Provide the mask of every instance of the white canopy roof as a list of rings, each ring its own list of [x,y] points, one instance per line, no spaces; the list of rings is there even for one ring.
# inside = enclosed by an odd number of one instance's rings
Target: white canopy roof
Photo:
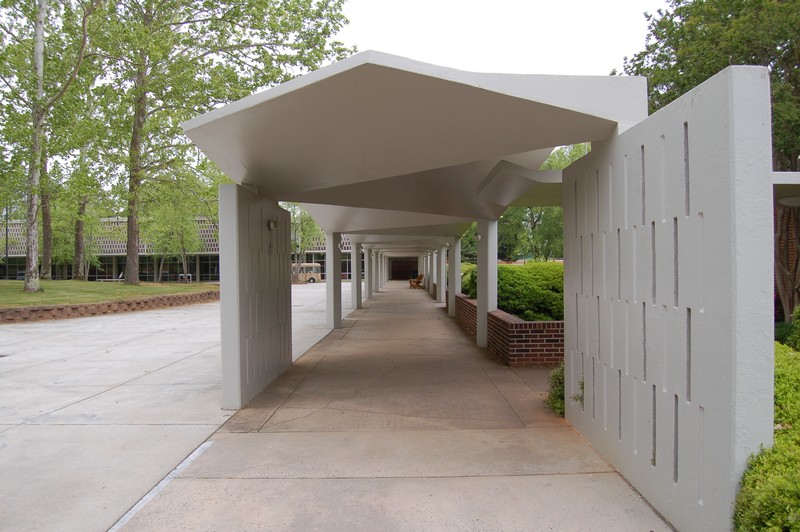
[[[186,134],[236,182],[256,187],[259,193],[276,200],[301,201],[325,231],[347,233],[352,241],[409,252],[441,243],[449,237],[460,236],[471,221],[478,219],[497,219],[510,204],[560,205],[560,173],[537,171],[553,147],[589,141],[600,141],[643,120],[647,114],[645,78],[525,75],[472,73],[445,68],[369,50],[218,109],[184,123]]]

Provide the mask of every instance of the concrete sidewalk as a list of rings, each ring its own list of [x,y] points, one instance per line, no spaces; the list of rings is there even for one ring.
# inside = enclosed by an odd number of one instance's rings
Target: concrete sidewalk
[[[0,530],[69,530],[98,531],[108,529],[224,423],[234,412],[221,410],[219,308],[218,302],[170,309],[35,323],[0,325]],[[293,315],[294,355],[295,359],[330,331],[325,328],[325,285],[293,286]],[[349,291],[345,291],[345,305],[349,304]]]
[[[637,494],[563,419],[554,416],[544,405],[547,370],[512,370],[489,360],[424,291],[408,290],[407,283],[393,283],[345,321],[345,328],[333,331],[211,437],[205,445],[126,522],[125,530],[181,529],[226,530],[272,529],[285,530],[664,530],[670,529]]]

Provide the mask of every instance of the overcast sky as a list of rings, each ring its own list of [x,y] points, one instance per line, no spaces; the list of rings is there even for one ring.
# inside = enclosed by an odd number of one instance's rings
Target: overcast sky
[[[541,74],[606,75],[614,68],[621,71],[624,57],[632,55],[644,48],[647,25],[643,12],[655,13],[657,9],[666,7],[666,0],[347,0],[343,11],[351,22],[337,37],[348,45],[356,45],[360,51],[377,50],[431,63],[470,71]]]

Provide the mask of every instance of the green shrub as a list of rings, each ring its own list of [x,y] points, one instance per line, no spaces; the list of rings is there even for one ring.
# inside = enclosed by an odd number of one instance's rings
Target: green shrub
[[[563,320],[563,264],[555,262],[534,262],[524,265],[498,265],[498,308],[508,313],[529,321]],[[477,267],[471,265],[462,265],[462,293],[473,299],[477,296]]]
[[[549,379],[549,388],[548,392],[547,403],[553,411],[562,417],[565,415],[565,388],[564,363],[562,362],[559,366],[555,367],[550,374]]]
[[[788,336],[783,343],[796,350],[800,349],[800,305],[794,308],[791,326],[791,331]]]
[[[734,516],[736,530],[800,530],[800,354],[776,342],[775,347],[775,434],[773,447],[764,450],[750,459],[748,468],[743,477],[737,498]]]
[[[793,323],[781,322],[776,322],[774,332],[775,330],[774,340],[778,342],[783,344],[788,345],[788,338],[792,332],[793,328]]]
[[[564,312],[563,291],[563,264],[554,262],[533,262],[522,266],[500,265],[498,271],[498,308],[511,314],[527,320],[562,320]]]
[[[462,293],[471,299],[475,299],[477,296],[477,266],[473,264],[462,263],[461,267],[462,281]]]

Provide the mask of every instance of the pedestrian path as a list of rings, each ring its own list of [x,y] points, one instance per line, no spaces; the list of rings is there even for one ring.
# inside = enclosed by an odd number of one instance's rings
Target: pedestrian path
[[[670,530],[640,496],[564,420],[551,413],[545,405],[547,370],[509,369],[488,358],[427,293],[393,282],[345,320],[343,328],[332,331],[255,399],[225,423],[191,459],[125,521],[124,530],[186,529],[221,530]]]

